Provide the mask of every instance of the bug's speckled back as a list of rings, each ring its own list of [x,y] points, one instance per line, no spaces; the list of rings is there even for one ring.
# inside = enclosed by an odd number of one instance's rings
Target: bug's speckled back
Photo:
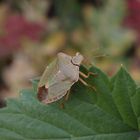
[[[59,53],[57,56],[57,59],[56,59],[47,67],[40,80],[38,87],[40,89],[38,95],[40,96],[38,96],[41,100],[42,102],[47,104],[55,101],[63,97],[75,82],[77,82],[79,78],[79,66],[83,58],[80,54],[76,54],[76,56],[72,57],[68,55],[63,53]],[[46,91],[46,95],[45,96],[44,92],[40,93],[42,92],[40,91]],[[41,88],[44,88],[48,90],[44,90]]]

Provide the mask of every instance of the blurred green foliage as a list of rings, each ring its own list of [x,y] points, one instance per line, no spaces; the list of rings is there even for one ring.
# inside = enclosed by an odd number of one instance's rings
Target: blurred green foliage
[[[0,11],[0,23],[4,23],[0,27],[2,30],[5,23],[5,19],[9,19],[9,17],[19,17],[24,20],[15,20],[13,24],[15,28],[27,23],[32,26],[25,26],[21,29],[20,34],[20,39],[16,32],[11,28],[6,28],[8,32],[13,31],[11,36],[8,39],[10,46],[2,47],[4,45],[0,45],[0,49],[4,48],[4,50],[9,52],[9,55],[1,59],[2,63],[7,61],[3,59],[9,59],[10,55],[12,61],[10,65],[6,69],[8,70],[3,69],[4,65],[3,64],[1,68],[2,74],[3,79],[10,89],[17,89],[19,87],[19,83],[24,84],[25,76],[22,77],[19,71],[21,71],[19,64],[25,65],[21,68],[30,73],[28,79],[35,75],[39,75],[44,69],[49,62],[55,57],[58,52],[62,51],[71,55],[75,54],[76,52],[80,52],[85,58],[83,63],[90,66],[90,63],[94,63],[99,67],[106,71],[110,76],[114,73],[121,63],[124,63],[129,69],[132,73],[132,75],[135,79],[139,81],[139,77],[138,63],[134,60],[138,60],[135,55],[135,52],[130,50],[135,50],[136,47],[133,45],[135,41],[135,35],[133,31],[125,28],[123,24],[123,20],[127,13],[127,0],[104,0],[60,0],[21,0],[23,1],[15,0],[9,0],[11,1],[6,1],[2,4],[0,6],[5,8],[9,12],[4,12]],[[13,43],[14,42],[19,42],[19,46],[15,48]],[[33,36],[39,36],[36,40],[30,38],[27,36],[35,37]],[[15,40],[12,42],[11,37]],[[22,34],[24,30],[26,33]],[[15,60],[19,58],[19,61]],[[17,79],[15,80],[15,74]],[[15,35],[17,38],[14,39]],[[37,27],[34,25],[39,25]],[[0,41],[1,44],[1,38]]]

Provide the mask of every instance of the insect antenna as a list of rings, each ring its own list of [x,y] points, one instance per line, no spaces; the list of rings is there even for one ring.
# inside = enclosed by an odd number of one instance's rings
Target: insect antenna
[[[110,55],[107,54],[104,54],[100,55],[95,55],[94,58],[106,57]]]

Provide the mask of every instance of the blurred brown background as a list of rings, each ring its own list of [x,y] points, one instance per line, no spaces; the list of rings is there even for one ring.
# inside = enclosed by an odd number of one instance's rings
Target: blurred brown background
[[[41,75],[47,64],[55,57],[58,52],[62,51],[71,55],[73,55],[78,51],[85,56],[84,64],[89,65],[92,63],[108,73],[111,77],[120,66],[120,64],[124,64],[138,84],[140,81],[140,0],[21,0],[0,0],[0,99],[2,100],[8,96],[17,96],[20,89],[27,87],[30,87],[30,79]],[[2,107],[3,103],[4,102],[0,102]]]

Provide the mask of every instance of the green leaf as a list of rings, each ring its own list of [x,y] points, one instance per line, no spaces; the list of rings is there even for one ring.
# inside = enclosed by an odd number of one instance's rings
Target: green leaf
[[[115,103],[124,122],[128,124],[130,126],[136,129],[138,128],[137,123],[137,119],[133,109],[131,98],[136,92],[136,85],[135,83],[130,76],[123,67],[122,67],[116,75],[116,77],[113,90],[112,95]]]
[[[136,97],[136,94],[130,93],[135,91],[136,89],[132,90],[131,86],[132,87],[136,88],[133,83],[130,79],[129,75],[123,70],[119,71],[114,81],[115,83],[113,88],[111,87],[111,83],[107,76],[103,72],[97,68],[91,66],[90,71],[97,73],[97,77],[90,76],[86,81],[86,82],[95,86],[96,87],[96,91],[89,87],[84,86],[82,83],[78,82],[72,87],[70,96],[68,101],[66,103],[63,99],[57,102],[47,105],[42,104],[36,97],[37,91],[37,87],[38,81],[36,80],[33,81],[33,89],[27,90],[22,90],[18,99],[9,99],[7,102],[7,107],[0,110],[0,139],[5,140],[63,140],[137,140],[139,136],[138,130],[134,127],[136,118],[134,114],[138,110],[139,103],[135,101],[134,94]],[[123,86],[119,84],[124,82],[124,77],[131,81],[125,83],[129,84],[129,89],[123,89]],[[132,99],[133,107],[131,105],[130,98],[127,96],[133,95]],[[121,97],[124,101],[125,105],[122,105],[122,102],[118,101]],[[60,108],[60,103],[64,102],[64,108]],[[127,114],[131,115],[130,118],[125,116]],[[136,107],[133,113],[132,110]],[[121,79],[120,76],[124,76]],[[122,88],[124,92],[121,92]],[[113,98],[116,97],[116,100]]]
[[[140,115],[140,88],[139,88],[137,89],[136,90],[136,94],[131,98],[134,111],[135,114],[138,118]]]
[[[95,67],[91,67],[90,70],[91,72],[96,73],[97,73],[97,76],[95,78],[91,77],[91,80],[89,77],[89,83],[93,83],[91,84],[94,85],[96,87],[97,93],[97,97],[98,97],[97,101],[98,107],[99,105],[102,109],[120,119],[121,119],[121,117],[115,104],[111,94],[112,91],[110,81],[107,76],[107,75],[97,68]]]
[[[138,123],[138,127],[140,131],[140,88],[137,88],[136,93],[132,98],[131,97],[133,107],[135,114],[137,117]]]

